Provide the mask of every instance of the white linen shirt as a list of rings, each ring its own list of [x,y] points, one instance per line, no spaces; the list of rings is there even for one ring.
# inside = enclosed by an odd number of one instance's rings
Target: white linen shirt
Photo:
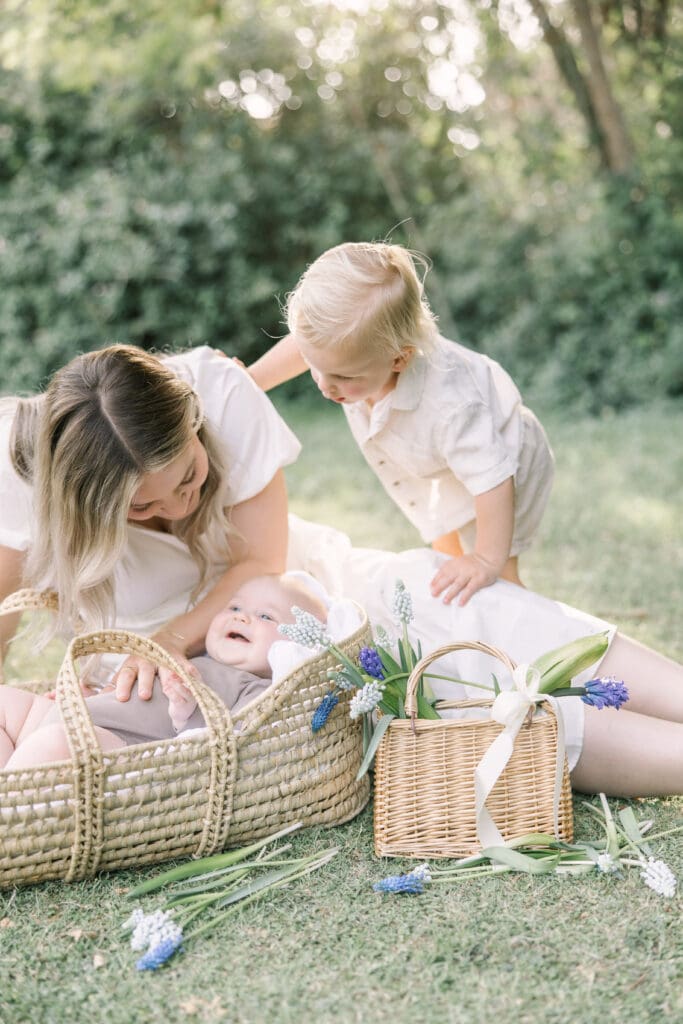
[[[249,375],[232,360],[203,345],[181,354],[163,357],[163,362],[190,384],[201,400],[204,414],[220,444],[227,473],[224,485],[224,505],[228,507],[246,501],[261,492],[273,478],[278,469],[295,461],[300,451],[300,443]],[[186,544],[175,536],[128,523],[126,547],[114,573],[115,626],[150,636],[166,622],[188,610],[191,594],[199,580],[199,570]],[[9,446],[12,414],[0,417],[0,545],[26,551],[30,544],[33,527],[32,490],[16,473],[10,461]],[[224,553],[216,552],[203,593],[207,591],[228,568]]]
[[[371,408],[363,401],[343,405],[351,431],[367,461],[395,503],[428,543],[475,520],[474,498],[514,476],[516,488],[516,531],[512,551],[513,555],[527,546],[538,523],[524,522],[529,516],[540,519],[552,479],[552,454],[542,428],[534,414],[523,405],[519,391],[507,372],[493,359],[438,336],[434,349],[426,356],[416,355],[399,375],[395,389]],[[520,493],[526,488],[536,489],[533,497]]]

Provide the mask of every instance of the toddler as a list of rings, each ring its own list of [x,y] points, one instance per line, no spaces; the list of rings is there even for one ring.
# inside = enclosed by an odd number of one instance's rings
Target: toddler
[[[554,461],[545,433],[536,416],[524,405],[513,381],[496,361],[439,336],[410,252],[400,246],[381,243],[346,243],[328,250],[309,267],[288,299],[287,318],[290,333],[248,369],[254,379],[264,390],[309,369],[323,396],[342,405],[355,440],[388,493],[429,544],[451,556],[431,580],[432,595],[464,605],[475,592],[501,578],[520,584],[517,555],[530,546],[540,523],[552,485]]]
[[[212,619],[206,637],[206,655],[190,659],[202,679],[234,713],[265,691],[272,683],[268,655],[271,645],[281,637],[277,629],[280,624],[293,622],[292,606],[297,605],[323,621],[328,617],[324,604],[300,580],[285,576],[258,576],[242,584],[223,610]],[[106,751],[122,746],[169,738],[184,729],[202,727],[204,720],[192,695],[178,677],[171,677],[162,684],[154,686],[150,700],[119,701],[113,691],[87,698],[87,704],[101,748]],[[70,758],[70,753],[59,710],[52,700],[11,686],[2,686],[0,690],[0,767],[19,768]]]

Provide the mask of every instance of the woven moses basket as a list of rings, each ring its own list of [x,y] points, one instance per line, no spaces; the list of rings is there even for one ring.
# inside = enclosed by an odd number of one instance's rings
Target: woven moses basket
[[[203,856],[262,837],[289,823],[335,825],[354,817],[365,805],[369,796],[368,778],[355,780],[362,758],[362,727],[350,719],[344,696],[321,734],[313,735],[310,722],[313,711],[329,687],[327,671],[336,667],[335,657],[326,652],[311,659],[242,710],[232,720],[228,709],[210,689],[188,677],[162,648],[140,636],[118,629],[80,635],[70,642],[56,682],[57,699],[68,736],[72,760],[23,770],[0,772],[0,887],[55,879],[78,880],[102,871],[144,865],[181,857]],[[79,683],[75,659],[99,653],[140,654],[179,673],[197,700],[208,728],[192,735],[121,748],[102,755]],[[49,598],[22,590],[0,604],[0,615],[48,606]],[[337,646],[351,659],[371,640],[366,617],[359,629]],[[29,689],[47,689],[49,685],[28,684]]]
[[[379,856],[411,856],[425,858],[469,856],[481,849],[475,813],[475,768],[503,727],[487,715],[479,718],[393,719],[380,742],[375,759],[374,806],[375,853]],[[529,833],[556,833],[559,838],[570,842],[573,836],[572,799],[566,757],[562,770],[558,803],[556,797],[558,725],[550,704],[546,702],[518,732],[512,756],[486,801],[486,807],[505,840]],[[419,679],[430,663],[450,652],[462,649],[479,650],[500,660],[511,673],[516,665],[500,650],[480,642],[460,642],[441,647],[418,662],[407,683],[406,711],[410,711],[410,694],[415,694]],[[493,700],[438,701],[437,710],[491,707]]]

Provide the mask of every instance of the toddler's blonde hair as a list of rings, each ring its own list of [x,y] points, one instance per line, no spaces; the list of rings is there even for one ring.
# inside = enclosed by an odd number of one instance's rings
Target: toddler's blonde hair
[[[367,351],[397,356],[409,347],[425,353],[432,348],[436,334],[436,320],[425,298],[422,281],[416,270],[416,262],[427,270],[427,261],[399,245],[361,242],[341,244],[325,252],[306,270],[295,289],[288,297],[286,315],[289,330],[296,340],[312,346],[336,346],[342,351]]]

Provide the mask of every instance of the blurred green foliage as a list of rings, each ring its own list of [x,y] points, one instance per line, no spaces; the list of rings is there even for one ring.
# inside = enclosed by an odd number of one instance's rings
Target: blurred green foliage
[[[613,91],[624,111],[637,155],[629,175],[606,173],[529,13],[510,20],[515,4],[432,2],[373,3],[177,0],[142,0],[133,7],[118,0],[34,0],[9,3],[0,21],[0,355],[3,392],[34,388],[76,352],[120,340],[163,350],[207,342],[250,361],[284,332],[279,304],[311,259],[339,241],[393,237],[432,258],[426,289],[445,332],[498,358],[532,397],[590,411],[683,393],[683,143],[683,81],[679,62],[683,17],[675,11],[660,23],[617,21],[615,12],[648,5],[601,4]],[[571,29],[571,4],[555,4],[556,14]]]

